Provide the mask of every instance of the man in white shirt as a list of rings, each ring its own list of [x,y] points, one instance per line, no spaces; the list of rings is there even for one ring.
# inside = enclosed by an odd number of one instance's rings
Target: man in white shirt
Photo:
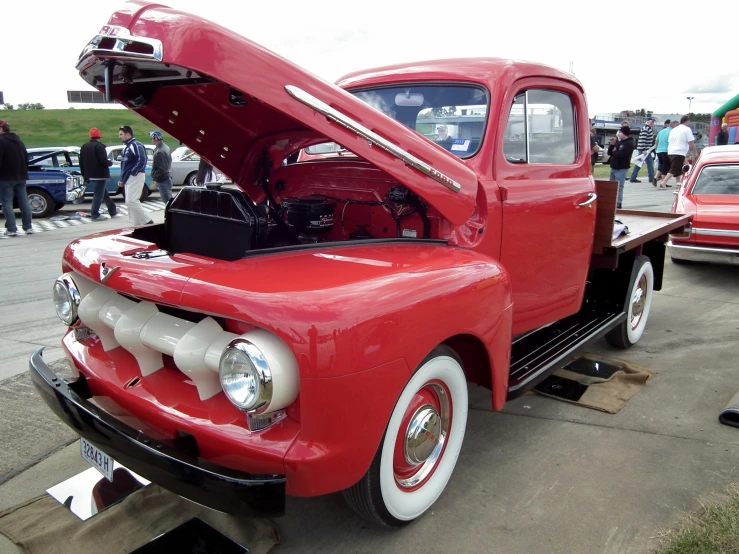
[[[664,176],[659,188],[667,188],[671,186],[667,184],[673,176],[677,178],[679,182],[686,156],[689,150],[696,159],[697,153],[695,146],[695,139],[689,126],[690,122],[689,116],[685,115],[680,119],[680,124],[670,132],[668,139],[668,155],[670,162],[670,167],[669,172]]]

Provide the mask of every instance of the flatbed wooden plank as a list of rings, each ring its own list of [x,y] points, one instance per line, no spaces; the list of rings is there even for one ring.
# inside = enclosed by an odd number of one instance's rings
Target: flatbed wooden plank
[[[682,214],[625,210],[616,210],[616,217],[629,228],[630,233],[619,237],[613,241],[611,247],[621,252],[629,250],[684,226],[690,221],[691,216]]]

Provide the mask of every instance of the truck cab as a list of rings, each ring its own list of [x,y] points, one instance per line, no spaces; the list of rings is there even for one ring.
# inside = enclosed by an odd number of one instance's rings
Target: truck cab
[[[383,526],[403,526],[424,514],[444,490],[456,464],[466,428],[469,382],[489,388],[494,410],[536,384],[577,349],[602,336],[625,348],[638,341],[646,325],[653,290],[659,290],[666,235],[685,224],[687,216],[654,217],[643,213],[619,213],[633,231],[614,240],[615,188],[591,179],[587,109],[583,87],[572,75],[543,65],[496,59],[455,59],[377,68],[347,75],[334,84],[327,83],[248,40],[203,19],[158,5],[134,2],[115,14],[82,51],[77,67],[82,78],[188,146],[233,180],[234,186],[185,187],[166,208],[164,224],[99,234],[68,245],[55,289],[56,311],[69,328],[62,342],[80,377],[61,384],[37,353],[31,360],[32,378],[51,408],[92,446],[91,462],[107,455],[150,480],[205,505],[232,513],[281,514],[285,495],[312,496],[341,491],[354,511]],[[297,152],[328,142],[350,153],[294,160]],[[200,39],[182,43],[184,34]]]

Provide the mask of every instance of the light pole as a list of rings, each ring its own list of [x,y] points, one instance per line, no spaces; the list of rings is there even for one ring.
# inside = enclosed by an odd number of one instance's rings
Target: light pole
[[[685,98],[687,98],[689,102],[689,106],[688,113],[690,113],[692,101],[694,98],[694,96],[689,96]]]

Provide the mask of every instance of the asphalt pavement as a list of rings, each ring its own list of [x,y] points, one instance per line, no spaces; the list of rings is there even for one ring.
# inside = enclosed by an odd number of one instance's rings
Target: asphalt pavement
[[[310,499],[288,498],[287,515],[274,521],[284,538],[275,554],[298,552],[402,552],[406,554],[446,552],[565,553],[617,553],[648,552],[658,544],[657,535],[708,496],[720,492],[739,480],[739,430],[720,425],[716,416],[739,388],[736,359],[739,324],[739,268],[707,265],[675,266],[667,259],[664,290],[655,294],[647,330],[638,344],[626,351],[615,350],[602,341],[591,346],[587,352],[623,359],[652,369],[658,375],[617,414],[611,415],[530,394],[509,403],[503,412],[491,411],[489,390],[470,387],[470,418],[458,465],[447,489],[430,512],[411,525],[399,530],[378,529],[355,516],[344,504],[340,494]],[[0,431],[5,446],[0,452],[0,510],[16,504],[85,469],[74,434],[56,419],[36,394],[25,373],[29,354],[39,346],[46,346],[46,359],[63,369],[59,339],[64,330],[51,305],[51,287],[60,270],[59,261],[64,248],[71,240],[94,231],[127,226],[125,217],[108,221],[57,229],[31,236],[0,241],[0,285],[3,291],[0,324]],[[657,191],[643,179],[641,184],[627,183],[624,208],[668,211],[673,197],[670,191]],[[0,553],[17,551],[11,543],[0,538]],[[153,220],[162,221],[163,211],[154,211]]]

